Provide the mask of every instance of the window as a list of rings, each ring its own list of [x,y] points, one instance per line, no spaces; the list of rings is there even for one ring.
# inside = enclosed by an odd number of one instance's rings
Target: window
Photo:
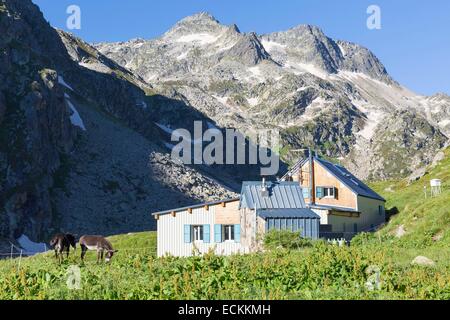
[[[199,225],[197,226],[192,226],[192,231],[193,241],[203,241],[203,226]]]
[[[334,198],[335,196],[335,191],[334,187],[325,187],[324,189],[324,193],[323,193],[325,198]]]
[[[240,226],[239,224],[233,225],[227,225],[215,224],[214,227],[214,241],[217,243],[228,241],[240,242]],[[209,237],[209,236],[206,231],[205,234],[205,238]]]
[[[223,241],[233,241],[235,240],[234,231],[234,225],[224,225],[223,228]]]
[[[380,204],[379,208],[378,212],[379,210],[379,214],[380,216],[383,215],[384,211],[384,206],[381,206]]]
[[[332,187],[317,187],[316,190],[316,194],[317,198],[321,199],[322,198],[336,198],[336,188]]]

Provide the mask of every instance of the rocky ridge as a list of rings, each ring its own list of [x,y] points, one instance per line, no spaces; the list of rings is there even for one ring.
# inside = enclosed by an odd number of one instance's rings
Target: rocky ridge
[[[309,146],[325,156],[339,159],[362,178],[380,179],[407,175],[418,167],[428,163],[448,139],[448,113],[450,109],[446,96],[426,97],[415,94],[393,80],[383,65],[371,51],[354,43],[329,38],[317,26],[301,25],[286,31],[262,35],[240,32],[236,25],[226,26],[207,13],[201,13],[182,20],[159,38],[148,40],[141,39],[118,43],[101,43],[93,45],[102,53],[139,76],[154,87],[163,90],[170,88],[182,94],[188,103],[223,127],[233,127],[245,131],[272,128],[279,129],[283,138],[284,160],[291,161],[297,156],[290,153],[289,149]],[[386,126],[399,114],[409,128],[403,128],[398,125]],[[386,145],[383,141],[387,134],[395,139],[401,136],[402,143]],[[400,164],[391,167],[390,162]]]
[[[171,121],[206,120],[198,111],[186,105],[176,92],[167,89],[162,96],[140,78],[100,53],[91,46],[67,33],[53,29],[44,19],[38,7],[29,1],[17,0],[0,0],[0,7],[0,63],[2,67],[0,71],[0,238],[13,241],[23,234],[35,241],[47,240],[51,233],[58,231],[87,232],[110,234],[118,231],[154,229],[151,212],[177,205],[187,205],[197,202],[234,196],[233,192],[197,168],[191,168],[171,160],[164,146],[164,135],[156,124],[166,117]]]

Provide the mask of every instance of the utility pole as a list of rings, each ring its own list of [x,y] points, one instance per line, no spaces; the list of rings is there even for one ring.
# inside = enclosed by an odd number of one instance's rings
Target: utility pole
[[[306,148],[290,150],[293,152],[301,152],[308,151],[309,169],[308,177],[309,183],[309,191],[310,189],[309,196],[309,205],[311,206],[315,204],[315,192],[314,187],[315,189],[314,176],[314,165],[313,152],[312,150],[309,146],[306,150]]]
[[[312,152],[311,148],[308,148],[309,156],[309,183],[310,193],[309,197],[310,202],[310,206],[313,206],[315,203],[315,199],[314,180],[314,161]]]

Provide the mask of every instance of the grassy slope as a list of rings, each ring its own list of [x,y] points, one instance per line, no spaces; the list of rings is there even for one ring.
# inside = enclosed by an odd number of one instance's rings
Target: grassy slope
[[[349,248],[340,248],[318,243],[312,248],[292,251],[280,250],[273,252],[231,257],[219,257],[212,255],[188,258],[155,258],[156,244],[156,234],[152,232],[137,233],[110,237],[113,244],[119,250],[110,265],[96,265],[94,252],[90,252],[84,266],[79,263],[79,250],[60,266],[56,263],[51,253],[20,260],[0,260],[0,299],[174,299],[178,298],[199,299],[358,299],[398,298],[403,299],[431,298],[450,299],[450,254],[449,215],[450,192],[448,183],[450,176],[450,150],[446,150],[446,159],[420,180],[410,185],[402,181],[391,181],[376,183],[372,186],[387,198],[387,208],[397,207],[400,213],[393,217],[388,225],[376,234],[360,235]],[[365,284],[368,278],[367,270],[372,264],[381,268],[382,289],[374,291],[367,290]],[[82,287],[79,291],[66,288],[67,272],[70,265],[81,266]],[[441,178],[444,183],[443,193],[438,197],[424,199],[423,186],[428,185],[431,178]],[[412,266],[410,262],[416,255],[424,255],[436,261],[435,267]],[[398,225],[404,225],[407,234],[400,238],[393,236]]]
[[[424,255],[442,263],[450,265],[450,151],[449,147],[445,152],[445,158],[435,168],[429,167],[425,176],[409,185],[405,180],[378,182],[371,186],[387,199],[387,209],[397,208],[398,214],[394,215],[386,226],[378,232],[384,244],[394,247],[402,248],[395,260],[400,261],[410,260],[415,255]],[[439,178],[443,181],[442,194],[434,198],[430,198],[430,179]],[[399,226],[403,226],[407,234],[399,238],[394,237]],[[428,194],[425,199],[424,189],[426,185]]]

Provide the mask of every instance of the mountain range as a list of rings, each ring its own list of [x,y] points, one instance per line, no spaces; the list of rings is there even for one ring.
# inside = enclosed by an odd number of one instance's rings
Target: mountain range
[[[24,233],[34,240],[46,240],[50,233],[60,230],[81,233],[113,233],[152,229],[155,225],[148,213],[196,202],[234,196],[242,180],[258,178],[258,166],[185,165],[170,158],[170,132],[177,128],[192,129],[194,119],[219,129],[232,128],[247,132],[270,128],[280,130],[282,141],[281,157],[286,164],[299,157],[292,149],[312,147],[321,155],[341,162],[363,179],[383,179],[405,176],[431,162],[438,151],[446,145],[450,131],[450,97],[444,94],[428,97],[415,94],[395,81],[374,54],[357,44],[330,39],[317,26],[301,25],[286,31],[263,35],[241,32],[236,25],[224,26],[207,12],[184,18],[158,39],[134,39],[126,42],[89,44],[69,33],[52,28],[45,20],[38,7],[28,0],[0,0],[0,151],[0,239],[16,239]]]
[[[175,90],[185,98],[187,103],[212,119],[221,127],[230,127],[246,130],[272,128],[280,130],[285,148],[284,160],[291,161],[297,156],[288,150],[309,146],[325,156],[338,159],[364,179],[382,179],[406,175],[430,162],[435,154],[446,142],[450,133],[450,97],[444,94],[428,97],[418,95],[397,83],[388,73],[383,65],[371,51],[354,43],[329,38],[319,28],[308,25],[300,25],[289,30],[262,35],[240,32],[236,25],[224,26],[207,12],[184,18],[159,38],[150,40],[134,39],[127,42],[94,44],[99,51],[161,91]]]

